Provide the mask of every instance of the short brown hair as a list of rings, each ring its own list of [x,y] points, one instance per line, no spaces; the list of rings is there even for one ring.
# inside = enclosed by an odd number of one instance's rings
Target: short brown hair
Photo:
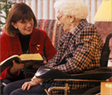
[[[34,27],[38,26],[37,25],[37,21],[35,16],[32,10],[29,6],[24,3],[18,3],[14,5],[11,9],[8,15],[6,27],[6,32],[7,30],[8,35],[13,36],[16,34],[16,30],[11,24],[12,22],[15,23],[20,20],[30,20],[32,17],[34,21]]]

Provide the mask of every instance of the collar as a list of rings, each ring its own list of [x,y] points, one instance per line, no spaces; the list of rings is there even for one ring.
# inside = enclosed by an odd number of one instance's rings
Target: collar
[[[37,45],[40,38],[40,31],[36,28],[35,27],[31,35],[30,42],[31,45]]]
[[[80,39],[80,35],[82,32],[84,28],[88,23],[86,19],[85,19],[81,20],[81,21],[78,26],[77,26],[72,29],[71,30],[70,32],[74,35],[76,40],[76,44],[82,43],[82,40]]]
[[[82,22],[78,23],[80,24],[78,25],[70,30],[70,31],[73,35],[77,35],[81,30],[82,32],[82,29],[87,25],[87,21],[88,20],[84,19],[80,21]]]

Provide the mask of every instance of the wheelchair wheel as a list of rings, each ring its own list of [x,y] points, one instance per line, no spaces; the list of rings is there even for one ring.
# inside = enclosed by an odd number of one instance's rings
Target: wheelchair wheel
[[[85,94],[82,95],[95,95],[100,92],[100,86],[95,86],[97,87],[94,87],[90,89],[83,93]]]

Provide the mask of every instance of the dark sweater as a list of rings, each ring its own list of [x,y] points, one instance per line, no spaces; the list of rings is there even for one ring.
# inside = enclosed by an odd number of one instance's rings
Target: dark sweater
[[[23,55],[24,54],[29,52],[29,47],[30,35],[23,35],[20,33],[18,33],[19,38],[21,43],[22,51]]]

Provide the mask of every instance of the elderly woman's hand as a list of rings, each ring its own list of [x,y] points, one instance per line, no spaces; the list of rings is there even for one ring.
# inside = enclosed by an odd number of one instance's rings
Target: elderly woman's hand
[[[43,80],[39,78],[34,77],[30,80],[32,81],[26,82],[24,83],[21,88],[23,90],[27,90],[25,89],[29,90],[32,86],[35,86],[41,83]]]

